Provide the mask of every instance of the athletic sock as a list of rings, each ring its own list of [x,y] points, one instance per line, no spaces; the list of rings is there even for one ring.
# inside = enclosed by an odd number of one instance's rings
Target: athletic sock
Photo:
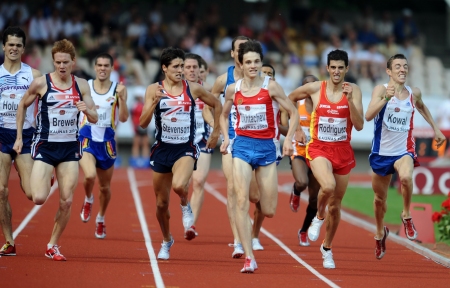
[[[308,204],[306,211],[306,215],[304,219],[303,225],[301,229],[301,232],[307,231],[314,217],[316,216],[317,212],[317,204],[314,205]]]
[[[96,218],[96,223],[104,223],[104,216],[100,216],[99,213]]]
[[[92,194],[90,198],[89,199],[86,195],[85,198],[85,202],[92,204],[94,200],[94,198]]]
[[[323,249],[326,251],[330,251],[331,249],[332,248],[328,248],[324,246],[323,245]]]
[[[47,250],[52,248],[54,245],[55,244],[52,244],[48,243],[47,246]]]
[[[294,195],[299,196],[301,195],[299,194],[303,191],[298,191],[296,188],[295,183],[293,186],[293,191]]]

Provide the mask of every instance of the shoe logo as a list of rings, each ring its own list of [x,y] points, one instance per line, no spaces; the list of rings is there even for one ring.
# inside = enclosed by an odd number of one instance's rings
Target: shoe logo
[[[259,98],[257,99],[260,100],[261,100],[265,97],[261,97]]]
[[[150,165],[153,166],[154,166],[154,161],[150,161]]]
[[[264,163],[269,164],[274,163],[270,161],[267,161]]]
[[[43,158],[41,154],[40,153],[34,158],[42,159]]]

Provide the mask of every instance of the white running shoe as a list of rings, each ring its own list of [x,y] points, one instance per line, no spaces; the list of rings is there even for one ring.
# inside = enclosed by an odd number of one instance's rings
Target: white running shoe
[[[320,247],[320,251],[322,252],[323,263],[323,267],[327,269],[335,269],[335,263],[333,259],[333,255],[331,249],[327,251],[326,252],[323,248],[323,243]]]
[[[255,251],[260,251],[264,250],[264,248],[261,244],[258,238],[253,238],[252,241],[252,249]]]
[[[167,260],[169,259],[170,255],[170,248],[173,246],[174,242],[174,240],[172,236],[171,241],[167,242],[166,243],[163,239],[163,243],[161,244],[161,248],[158,254],[158,259]]]
[[[234,244],[229,244],[230,247],[234,247],[234,250],[232,254],[232,258],[239,258],[243,256],[244,254],[244,252],[243,247],[241,243],[236,243]]]
[[[252,273],[256,270],[258,269],[257,265],[255,260],[250,258],[251,257],[246,257],[245,260],[244,266],[241,270],[240,272],[243,273]]]
[[[318,216],[315,216],[312,221],[310,226],[308,230],[308,238],[312,241],[316,241],[318,238],[320,234],[320,229],[324,222],[324,219],[321,220],[316,217]]]
[[[186,231],[191,228],[192,225],[193,227],[194,220],[194,216],[191,209],[190,203],[189,203],[185,206],[181,206],[182,214],[182,220],[184,228],[185,232]]]

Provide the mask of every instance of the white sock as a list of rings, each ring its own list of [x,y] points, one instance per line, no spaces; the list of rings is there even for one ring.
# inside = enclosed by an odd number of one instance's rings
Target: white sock
[[[104,223],[104,216],[100,216],[99,213],[96,218],[96,222],[99,223]]]
[[[89,199],[86,195],[85,198],[85,202],[87,202],[91,204],[93,203],[94,199],[93,195],[92,194],[90,198]]]
[[[47,245],[47,249],[51,249],[54,245],[55,244],[52,244],[48,243]]]

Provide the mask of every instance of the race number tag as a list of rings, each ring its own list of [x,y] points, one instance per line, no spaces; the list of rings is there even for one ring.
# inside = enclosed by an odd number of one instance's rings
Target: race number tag
[[[318,139],[322,141],[329,142],[334,142],[343,141],[347,140],[347,134],[346,130],[347,126],[347,118],[322,117],[319,117],[318,130]]]

